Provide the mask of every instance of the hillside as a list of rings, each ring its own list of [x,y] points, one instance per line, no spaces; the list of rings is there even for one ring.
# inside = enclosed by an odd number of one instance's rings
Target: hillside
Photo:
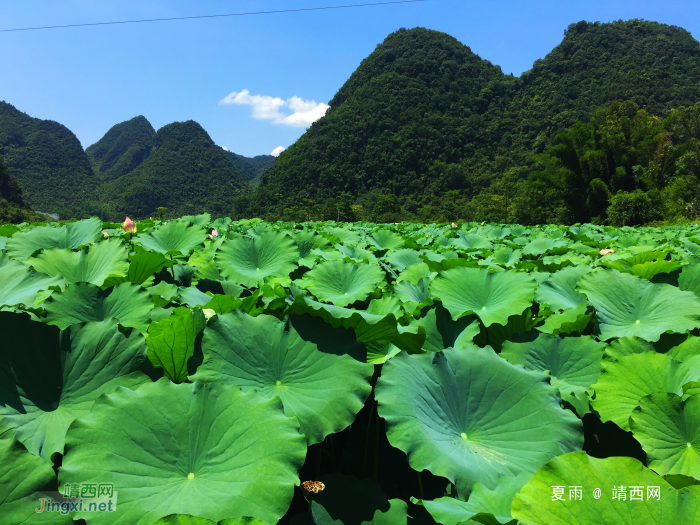
[[[141,115],[130,120],[115,125],[96,143],[85,150],[94,171],[106,181],[110,181],[128,173],[148,158],[151,150],[151,143],[155,130],[147,119]]]
[[[35,210],[67,216],[80,217],[87,211],[90,202],[95,198],[99,180],[93,173],[88,159],[77,137],[67,128],[57,122],[33,118],[5,102],[0,101],[0,153],[22,188],[24,198]]]
[[[235,153],[231,151],[225,151],[241,173],[246,181],[250,184],[251,188],[255,188],[259,183],[261,176],[274,164],[276,157],[269,155],[260,155],[253,157],[246,157]]]
[[[628,100],[662,118],[673,108],[691,105],[700,99],[700,44],[684,29],[635,19],[606,24],[581,22],[570,25],[561,44],[519,78],[502,74],[500,68],[472,53],[468,47],[446,34],[421,28],[398,31],[388,36],[360,65],[332,99],[326,116],[314,123],[297,142],[281,154],[274,166],[264,175],[246,214],[271,219],[331,218],[389,220],[505,219],[508,213],[509,193],[515,186],[541,200],[547,197],[539,191],[545,167],[537,157],[558,141],[556,137],[578,121],[587,122],[597,109],[616,101]],[[583,217],[562,204],[540,220],[572,221]],[[507,220],[526,220],[511,215]],[[519,212],[533,216],[530,209]]]
[[[167,207],[168,217],[209,212],[214,216],[229,215],[233,208],[234,198],[248,191],[248,185],[239,171],[223,150],[213,142],[205,130],[195,121],[169,123],[153,135],[150,155],[132,171],[110,182],[105,183],[101,191],[102,197],[103,215],[113,220],[121,219],[125,215],[140,218],[155,215],[158,207]]]
[[[2,156],[0,156],[0,223],[11,223],[30,222],[42,220],[42,217],[32,211],[30,206],[26,203],[22,197],[22,191],[16,179],[13,177]]]

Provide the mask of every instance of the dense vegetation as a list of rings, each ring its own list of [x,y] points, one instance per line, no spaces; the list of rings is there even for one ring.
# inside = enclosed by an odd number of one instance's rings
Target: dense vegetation
[[[110,181],[128,173],[148,158],[152,145],[152,140],[155,130],[147,119],[141,115],[130,120],[115,125],[96,143],[85,150],[95,173],[100,175],[104,181]]]
[[[253,157],[246,157],[227,150],[227,155],[229,156],[250,186],[254,188],[258,186],[261,176],[275,163],[276,157],[269,155],[260,155]]]
[[[10,104],[0,101],[0,152],[22,189],[24,199],[36,210],[48,213],[57,213],[64,217],[82,217],[88,202],[97,198],[97,190],[101,181],[93,173],[88,159],[77,137],[64,126],[56,122],[33,118],[19,111]]]
[[[22,197],[22,191],[17,180],[13,177],[2,156],[0,156],[0,223],[12,223],[33,222],[43,220],[40,216],[33,212],[30,206],[26,203]]]
[[[265,176],[251,201],[239,203],[239,209],[251,216],[299,220],[310,217],[323,219],[428,220],[478,219],[528,222],[569,222],[607,218],[604,208],[572,207],[568,196],[582,188],[566,188],[550,196],[549,183],[540,173],[552,171],[538,155],[563,142],[557,137],[580,121],[587,125],[593,116],[615,102],[630,101],[663,121],[674,108],[690,107],[700,100],[700,45],[685,29],[634,19],[606,24],[582,22],[570,25],[561,44],[519,78],[503,74],[499,68],[473,54],[470,49],[446,34],[419,28],[394,32],[364,61],[331,101],[329,112],[281,156]],[[532,195],[516,206],[510,200],[515,195]],[[661,215],[673,221],[678,207],[672,207]],[[553,198],[546,212],[536,209]],[[626,189],[607,188],[612,192],[635,190],[627,184]]]
[[[146,217],[155,215],[158,207],[167,208],[169,215],[176,216],[206,210],[216,216],[230,215],[235,197],[248,191],[248,185],[225,151],[215,144],[204,129],[194,121],[174,123],[164,126],[152,137],[150,155],[134,169],[125,175],[103,185],[101,191],[101,216],[113,219],[129,214],[135,217]]]
[[[207,214],[121,226],[94,218],[68,224],[3,226],[0,238],[0,523],[72,524],[75,518],[97,525],[454,525],[472,523],[495,525],[659,525],[700,523],[700,226],[652,228],[478,224],[269,223],[212,218]],[[113,483],[118,497],[113,512],[88,512],[89,496],[83,493],[63,513],[36,513],[41,498],[57,498],[53,491],[90,483]]]

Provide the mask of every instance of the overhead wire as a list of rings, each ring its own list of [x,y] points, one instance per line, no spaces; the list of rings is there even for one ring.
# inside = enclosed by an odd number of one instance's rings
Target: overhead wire
[[[183,20],[204,19],[247,16],[256,15],[286,13],[316,11],[340,9],[411,3],[422,2],[425,0],[392,0],[392,1],[334,6],[327,6],[303,8],[263,11],[247,12],[223,14],[205,15],[175,17],[105,22],[86,23],[46,26],[4,29],[0,29],[0,33],[54,29],[70,28],[94,26],[120,25],[127,24],[172,21]]]

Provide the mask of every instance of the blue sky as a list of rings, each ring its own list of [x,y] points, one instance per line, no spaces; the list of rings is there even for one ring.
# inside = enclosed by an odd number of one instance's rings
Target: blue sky
[[[142,114],[157,128],[174,121],[197,120],[217,143],[243,155],[270,154],[277,146],[288,147],[305,131],[305,125],[324,111],[322,104],[328,102],[359,64],[388,34],[401,27],[421,26],[445,32],[466,44],[481,57],[501,66],[504,72],[519,75],[559,43],[568,24],[581,20],[606,22],[618,19],[642,18],[681,26],[700,38],[700,4],[697,0],[653,1],[585,0],[530,1],[514,0],[429,0],[419,3],[311,12],[8,33],[0,33],[0,97],[33,117],[55,120],[69,127],[86,147],[98,140],[112,125]],[[199,15],[365,3],[370,0],[63,0],[0,0],[0,29],[92,22]]]

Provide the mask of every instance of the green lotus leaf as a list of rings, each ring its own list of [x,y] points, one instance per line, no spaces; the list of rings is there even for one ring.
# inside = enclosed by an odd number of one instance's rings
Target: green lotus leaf
[[[601,361],[606,345],[598,342],[590,336],[572,337],[551,336],[540,333],[534,340],[525,342],[504,341],[500,356],[515,365],[521,365],[528,369],[548,372],[551,377],[551,384],[559,390],[562,400],[570,403],[581,418],[589,411],[589,396],[592,392],[591,386],[597,382],[601,367]]]
[[[171,316],[150,325],[147,338],[147,356],[155,368],[163,368],[165,376],[177,384],[186,380],[188,376],[187,365],[195,350],[195,340],[197,336],[204,328],[206,322],[201,309],[190,309],[183,307],[173,309]]]
[[[318,480],[325,484],[324,490],[314,495],[310,507],[310,512],[296,515],[291,521],[291,525],[408,525],[407,505],[404,501],[397,499],[388,500],[379,484],[369,479],[360,480],[353,476],[338,474],[319,475]]]
[[[190,251],[197,246],[202,245],[207,237],[207,231],[197,225],[191,226],[189,221],[183,220],[170,221],[153,232],[140,234],[134,238],[134,242],[139,242],[143,248],[149,251],[154,251],[163,254],[173,255],[175,254],[188,255]]]
[[[680,290],[693,292],[700,299],[700,265],[694,264],[684,266],[678,277],[678,285]]]
[[[471,316],[463,317],[455,321],[451,317],[449,313],[443,306],[438,304],[438,306],[429,310],[422,318],[412,321],[412,325],[422,326],[425,328],[426,338],[423,349],[430,352],[438,352],[446,348],[459,348],[472,345],[473,338],[480,332],[480,325],[476,316]]]
[[[607,348],[605,352],[607,359],[616,360],[623,356],[637,353],[650,352],[648,351],[655,352],[654,346],[649,342],[637,337],[625,337],[613,340]]]
[[[316,266],[304,275],[304,279],[309,282],[308,289],[321,301],[328,302],[341,307],[346,306],[356,301],[366,299],[371,292],[378,287],[380,283],[384,281],[384,273],[377,264],[348,263],[340,261],[326,261]]]
[[[16,261],[11,261],[7,264],[0,267],[0,306],[12,306],[23,304],[26,306],[33,306],[37,298],[38,292],[62,285],[65,282],[61,276],[56,276],[50,277],[43,273],[35,272],[30,271],[26,266]]]
[[[689,382],[700,380],[700,355],[683,363],[673,360],[669,355],[652,352],[644,352],[622,356],[616,361],[603,360],[601,373],[597,382],[593,387],[596,393],[591,405],[599,414],[602,421],[613,421],[624,430],[629,430],[629,417],[638,405],[641,398],[653,393],[672,393],[683,395],[683,385]]]
[[[148,381],[148,377],[138,370],[145,356],[145,343],[142,335],[135,331],[127,337],[120,332],[116,320],[74,326],[62,336],[57,328],[32,321],[26,314],[0,313],[0,332],[4,341],[0,351],[0,432],[11,427],[30,452],[47,460],[56,452],[63,452],[65,433],[73,420],[88,412],[96,398],[121,386],[132,387]]]
[[[112,275],[124,276],[128,273],[127,250],[119,240],[114,239],[98,243],[87,250],[83,250],[76,252],[70,250],[54,248],[46,250],[36,258],[30,258],[27,262],[36,270],[47,274],[53,277],[59,275],[63,277],[69,283],[87,282],[101,286],[107,278]]]
[[[59,512],[45,512],[37,513],[37,509],[42,509],[41,498],[50,498],[44,491],[56,491],[57,487],[56,478],[51,465],[44,460],[28,452],[24,446],[14,438],[14,432],[7,432],[0,435],[0,488],[0,523],[18,525],[28,524],[73,525],[73,518],[68,515],[63,515]]]
[[[647,455],[647,466],[661,475],[682,475],[700,479],[700,396],[690,396],[685,400],[674,393],[656,393],[642,398],[630,417],[630,427],[635,438],[639,441]]]
[[[636,459],[625,457],[612,457],[601,459],[588,456],[585,452],[572,452],[553,459],[539,470],[515,497],[511,508],[513,517],[523,525],[657,525],[698,523],[700,519],[700,486],[688,487],[678,491]],[[572,487],[579,487],[581,492],[581,500],[569,496]],[[561,499],[555,498],[553,487],[562,487],[563,492]],[[649,487],[658,487],[658,498],[648,495]],[[625,499],[619,497],[620,487],[624,487]]]
[[[204,360],[191,380],[214,381],[240,386],[244,392],[252,388],[267,399],[278,396],[282,401],[286,415],[297,417],[302,433],[306,435],[310,445],[320,442],[328,435],[342,430],[352,423],[371,391],[369,381],[374,367],[359,361],[343,352],[354,353],[361,351],[349,330],[331,328],[321,323],[297,318],[287,328],[284,322],[267,315],[252,317],[239,310],[214,317],[204,332],[202,343]],[[304,338],[295,327],[301,327]]]
[[[694,294],[666,284],[653,284],[641,278],[628,274],[612,270],[591,272],[579,281],[578,289],[585,294],[596,309],[596,327],[600,333],[600,338],[605,340],[617,337],[637,336],[652,342],[657,341],[663,332],[684,333],[700,325],[700,302]]]
[[[173,514],[157,521],[154,525],[268,525],[256,518],[250,517],[234,518],[222,520],[218,522],[195,516],[180,514]]]
[[[130,282],[141,285],[147,281],[150,277],[165,267],[172,267],[172,262],[159,253],[149,252],[140,252],[130,257],[130,262],[127,277]]]
[[[312,252],[314,250],[324,250],[331,246],[327,238],[310,231],[303,231],[294,235],[293,239],[299,250],[299,265],[311,268],[316,264],[316,259]]]
[[[401,250],[394,251],[387,253],[383,259],[393,267],[402,272],[406,267],[423,262],[418,251],[411,249],[403,249]]]
[[[405,327],[399,324],[394,313],[374,314],[367,311],[361,311],[320,303],[303,296],[297,296],[289,309],[289,314],[296,315],[309,314],[316,317],[320,317],[324,322],[335,328],[340,327],[354,329],[357,342],[366,343],[376,341],[389,342],[410,353],[421,353],[425,338],[425,328],[416,325]]]
[[[645,279],[649,280],[659,273],[670,273],[680,268],[680,262],[676,260],[664,260],[668,254],[668,250],[659,250],[655,251],[646,251],[632,256],[616,258],[604,257],[599,264],[622,272],[630,273]]]
[[[422,262],[407,266],[399,275],[395,282],[399,283],[407,281],[417,286],[421,280],[427,283],[431,281],[433,276],[428,265]]]
[[[520,261],[522,254],[521,250],[510,247],[499,247],[494,250],[493,255],[487,258],[483,263],[494,264],[511,268]]]
[[[367,237],[367,241],[375,248],[379,250],[397,250],[404,247],[405,243],[401,236],[388,230],[379,230]]]
[[[84,518],[97,525],[149,525],[170,514],[189,514],[216,521],[233,517],[255,516],[268,523],[277,523],[289,506],[295,485],[299,483],[297,472],[304,462],[306,446],[295,419],[284,416],[279,398],[267,400],[254,392],[243,393],[238,389],[215,383],[174,384],[165,377],[156,382],[145,384],[135,390],[122,388],[97,400],[89,414],[74,422],[66,437],[66,451],[59,474],[59,484],[110,481],[118,492],[118,504],[115,512],[99,513],[76,512],[74,518]]]
[[[357,245],[360,241],[360,235],[356,232],[348,228],[338,228],[328,227],[323,230],[331,235],[337,239],[342,243],[349,246],[353,246]]]
[[[668,350],[668,354],[674,359],[681,362],[691,358],[700,354],[700,337],[689,335],[682,343]]]
[[[66,249],[74,249],[96,242],[102,228],[102,223],[98,218],[94,217],[89,219],[79,221],[57,228],[48,226],[35,228],[25,232],[18,232],[7,240],[6,247],[9,256],[15,260],[24,261],[37,251],[53,248]]]
[[[585,302],[576,306],[554,314],[546,318],[544,324],[537,327],[538,331],[552,335],[566,334],[575,332],[582,333],[588,326],[594,314],[594,310]]]
[[[341,260],[350,259],[354,262],[363,262],[376,263],[377,259],[373,252],[359,247],[351,247],[337,243],[333,246],[339,251],[334,253],[340,257],[327,258],[327,255],[335,252],[323,252],[323,255],[329,260]]]
[[[492,248],[492,244],[488,239],[477,234],[461,234],[456,238],[450,239],[450,245],[458,249],[469,251],[482,250],[488,250]]]
[[[269,232],[255,238],[243,237],[226,241],[218,251],[215,259],[222,276],[231,281],[250,287],[255,286],[266,277],[289,275],[297,266],[299,258],[299,250],[293,240],[286,234],[274,232]]]
[[[53,294],[51,301],[44,304],[44,308],[47,312],[46,322],[57,326],[62,330],[72,325],[88,321],[104,321],[111,318],[117,319],[122,326],[135,328],[144,334],[147,329],[147,324],[150,320],[150,313],[154,306],[151,296],[138,285],[127,282],[117,285],[111,289],[111,293],[104,292],[97,286],[87,283],[68,284],[62,292]]]
[[[234,518],[222,520],[218,522],[195,516],[180,514],[173,514],[157,521],[154,525],[268,525],[256,518],[250,517]]]
[[[461,498],[465,498],[477,481],[492,490],[501,476],[516,476],[524,471],[532,473],[553,457],[582,447],[583,439],[581,422],[573,413],[560,407],[558,391],[548,383],[548,375],[512,365],[494,353],[491,348],[472,347],[411,356],[401,353],[385,364],[375,390],[379,415],[386,419],[388,442],[407,453],[410,466],[419,471],[427,470],[454,483]]]
[[[412,499],[414,503],[424,506],[435,520],[443,525],[459,525],[469,521],[481,523],[485,525],[514,525],[518,522],[511,517],[511,503],[516,494],[533,475],[528,472],[522,472],[516,477],[505,476],[500,478],[494,491],[487,489],[480,483],[475,484],[467,502],[451,497],[443,497],[433,501],[419,500]]]
[[[554,273],[545,281],[540,283],[535,293],[535,299],[538,303],[548,305],[553,311],[562,310],[566,310],[587,302],[586,296],[576,291],[576,286],[581,278],[592,271],[589,266],[581,265],[564,268]]]
[[[568,245],[565,241],[546,238],[538,238],[532,240],[525,245],[522,250],[523,254],[528,255],[543,255],[548,252],[554,251],[558,251],[566,247]]]
[[[212,296],[205,293],[194,286],[184,287],[179,288],[179,299],[180,303],[185,304],[192,308],[206,305],[212,298]]]
[[[211,223],[211,216],[208,212],[203,214],[182,216],[179,220],[185,222],[189,222],[199,226],[205,227]]]
[[[493,323],[506,324],[509,316],[521,313],[532,304],[536,282],[531,275],[514,271],[507,271],[491,274],[488,270],[462,267],[458,267],[444,272],[431,283],[432,296],[439,298],[455,320],[465,315],[475,313],[487,327]]]

